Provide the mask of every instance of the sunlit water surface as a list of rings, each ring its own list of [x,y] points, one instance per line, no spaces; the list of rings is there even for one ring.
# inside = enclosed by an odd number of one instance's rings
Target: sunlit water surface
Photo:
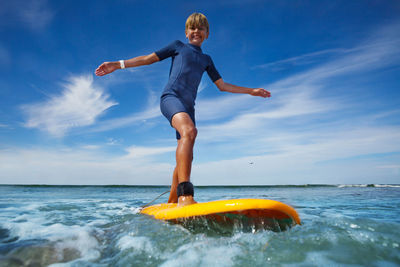
[[[174,225],[139,214],[140,207],[168,189],[168,187],[90,186],[0,186],[0,266],[187,266],[370,266],[400,266],[400,187],[391,185],[363,186],[320,186],[217,187],[196,187],[196,200],[200,202],[222,199],[239,198],[266,198],[280,201],[295,207],[302,220],[302,224],[283,232],[264,231],[241,231],[240,226],[230,234],[222,234],[210,231],[191,231],[179,225]],[[155,203],[166,202],[167,194],[159,199]]]

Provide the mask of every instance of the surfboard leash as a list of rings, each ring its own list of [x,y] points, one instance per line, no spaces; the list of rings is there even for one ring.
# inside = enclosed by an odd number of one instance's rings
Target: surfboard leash
[[[148,203],[142,206],[141,209],[142,209],[148,206],[158,199],[159,198],[167,193],[171,192],[169,191],[171,190],[168,190],[164,192],[158,196]]]

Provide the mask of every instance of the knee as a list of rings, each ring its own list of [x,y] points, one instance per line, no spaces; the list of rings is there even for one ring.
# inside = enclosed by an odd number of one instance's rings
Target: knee
[[[192,142],[194,142],[196,138],[197,134],[197,130],[196,127],[188,127],[184,129],[181,135],[181,138],[183,138]]]

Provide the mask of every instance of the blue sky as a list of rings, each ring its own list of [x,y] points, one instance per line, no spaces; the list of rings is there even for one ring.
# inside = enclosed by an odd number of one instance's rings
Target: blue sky
[[[159,97],[168,78],[170,59],[145,67],[118,71],[108,76],[96,77],[93,70],[104,61],[113,61],[151,53],[176,39],[185,41],[184,22],[192,12],[203,12],[210,22],[210,37],[202,46],[203,52],[211,55],[217,68],[226,82],[249,87],[264,87],[272,93],[271,99],[265,99],[219,92],[205,73],[200,85],[196,106],[196,118],[199,132],[195,147],[192,180],[197,185],[337,184],[400,183],[400,1],[195,1],[73,1],[17,0],[0,2],[0,183],[57,184],[142,184],[169,185],[175,161],[175,133],[159,110]]]

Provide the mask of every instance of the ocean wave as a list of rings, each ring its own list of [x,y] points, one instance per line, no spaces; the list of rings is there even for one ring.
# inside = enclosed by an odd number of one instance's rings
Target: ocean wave
[[[336,186],[340,188],[349,187],[369,187],[386,188],[400,188],[400,185],[392,184],[341,184]]]
[[[305,184],[305,185],[210,187],[200,187],[196,198],[199,202],[220,199],[244,197],[276,199],[293,206],[301,217],[303,224],[284,232],[258,231],[250,234],[239,229],[231,235],[221,235],[215,232],[200,231],[194,233],[179,225],[169,224],[138,213],[140,206],[152,200],[153,197],[166,190],[160,189],[155,190],[137,186],[129,190],[114,188],[105,190],[101,187],[88,187],[82,191],[71,188],[38,187],[27,190],[23,187],[4,188],[0,199],[0,266],[138,266],[179,266],[183,265],[204,266],[277,266],[281,265],[294,266],[331,266],[354,265],[398,266],[400,262],[398,254],[400,246],[400,213],[398,208],[400,204],[400,185],[392,184],[359,184],[348,185],[344,184],[329,185]],[[159,201],[167,201],[165,197]]]

